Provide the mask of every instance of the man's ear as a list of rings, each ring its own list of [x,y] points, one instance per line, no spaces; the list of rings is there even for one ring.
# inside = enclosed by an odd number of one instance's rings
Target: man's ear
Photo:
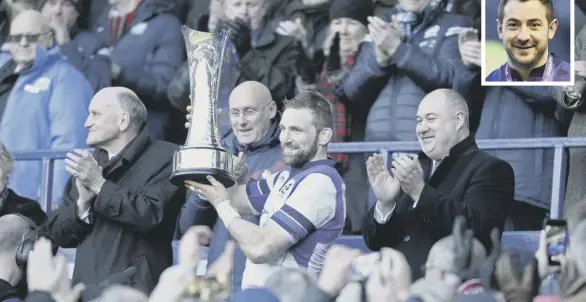
[[[324,128],[319,132],[318,137],[318,144],[322,146],[328,145],[327,144],[331,141],[333,134],[333,130],[330,128]]]
[[[119,130],[122,132],[127,131],[130,126],[130,116],[127,112],[123,112],[120,117],[119,120]]]
[[[549,29],[548,36],[549,40],[552,40],[554,37],[558,27],[559,23],[557,19],[555,19],[551,21],[549,25]]]
[[[503,38],[502,28],[502,24],[500,20],[497,17],[496,23],[497,21],[497,31],[499,39],[502,40]]]

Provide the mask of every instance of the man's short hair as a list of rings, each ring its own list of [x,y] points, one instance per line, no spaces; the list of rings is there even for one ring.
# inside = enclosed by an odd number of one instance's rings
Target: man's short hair
[[[532,1],[538,1],[545,7],[547,11],[546,16],[548,22],[551,22],[555,17],[553,5],[552,0],[501,0],[498,9],[498,19],[501,23],[503,22],[504,14],[504,8],[508,2],[513,1],[525,2]]]
[[[3,142],[1,140],[0,142],[0,181],[5,185],[9,184],[8,183],[9,177],[13,170],[13,159],[11,155],[7,150]]]
[[[447,102],[449,106],[453,109],[454,113],[461,112],[468,118],[469,116],[469,109],[466,101],[463,97],[462,95],[455,91],[447,89],[442,89],[442,93],[444,94],[446,102]]]
[[[291,268],[283,268],[278,270],[269,277],[264,286],[271,291],[277,296],[279,297],[280,301],[298,301],[304,297],[307,290],[312,286],[313,280],[306,272]]]
[[[3,230],[0,233],[0,252],[8,252],[10,253],[15,252],[19,245],[22,240],[25,233],[29,231],[29,226],[25,219],[14,214],[8,214],[0,217],[0,230]]]
[[[291,109],[307,109],[312,112],[314,119],[314,124],[318,131],[320,131],[325,128],[333,128],[333,123],[332,108],[331,104],[323,95],[316,91],[303,91],[296,95],[293,99],[284,101],[284,110]]]
[[[144,104],[134,92],[124,89],[117,92],[117,96],[121,110],[129,114],[130,122],[131,127],[135,129],[140,130],[146,122],[147,118],[147,110]]]

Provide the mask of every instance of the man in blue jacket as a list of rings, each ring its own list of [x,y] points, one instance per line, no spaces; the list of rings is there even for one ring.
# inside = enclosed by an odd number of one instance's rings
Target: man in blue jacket
[[[12,22],[10,31],[11,47],[10,53],[0,53],[0,138],[10,152],[27,150],[87,148],[85,141],[87,134],[84,124],[88,106],[94,92],[85,77],[67,62],[60,53],[58,47],[44,50],[51,45],[52,35],[48,23],[39,12],[29,10],[21,13]],[[10,188],[23,197],[38,199],[42,175],[40,161],[21,161],[15,163],[14,172],[11,176]],[[53,200],[59,202],[62,198],[63,189],[69,177],[65,170],[63,161],[56,161],[53,182]]]
[[[549,41],[554,38],[558,25],[558,21],[555,17],[552,1],[532,0],[501,0],[498,12],[498,33],[508,55],[508,62],[489,74],[485,81],[500,82],[527,81],[558,82],[569,82],[571,79],[570,64],[563,61],[556,55],[550,52],[548,47]]]
[[[258,180],[263,178],[263,172],[267,170],[271,173],[277,172],[284,166],[281,161],[281,152],[276,105],[268,88],[259,82],[248,81],[241,84],[234,89],[229,98],[229,111],[232,130],[223,138],[223,145],[228,151],[236,155],[243,151],[250,173],[251,180]],[[226,243],[231,237],[222,220],[218,219],[217,213],[213,206],[196,195],[192,196],[182,211],[178,224],[178,237],[184,233],[193,225],[206,225],[213,229],[213,233],[208,256],[208,264],[213,264],[223,251]],[[240,291],[246,258],[241,250],[236,250],[232,282],[234,291]],[[258,223],[258,217],[253,215],[244,216],[250,222]]]

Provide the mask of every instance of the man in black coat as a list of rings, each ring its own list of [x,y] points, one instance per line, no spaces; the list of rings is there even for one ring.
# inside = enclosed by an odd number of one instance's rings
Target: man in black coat
[[[469,130],[469,113],[465,100],[455,92],[444,88],[429,93],[421,102],[418,109],[416,130],[422,151],[416,155],[394,154],[390,174],[381,155],[375,155],[369,158],[366,163],[369,180],[377,199],[376,203],[369,211],[363,222],[363,235],[367,246],[374,251],[384,247],[391,247],[404,253],[411,267],[413,280],[422,276],[422,267],[433,244],[442,238],[451,234],[454,220],[459,214],[465,217],[476,238],[481,241],[488,251],[491,247],[490,232],[494,227],[502,230],[511,204],[514,200],[514,176],[512,168],[508,163],[483,151],[479,150],[474,139]]]
[[[52,240],[61,247],[77,248],[77,252],[72,283],[96,284],[113,274],[134,266],[138,271],[129,282],[132,286],[148,294],[154,288],[162,271],[172,264],[172,250],[171,243],[177,217],[185,200],[185,190],[171,184],[169,178],[172,172],[172,160],[176,145],[151,139],[145,126],[147,111],[140,99],[129,89],[120,87],[104,88],[95,95],[89,106],[89,116],[85,125],[89,130],[87,144],[96,148],[93,155],[83,149],[67,154],[66,169],[73,176],[66,185],[63,206],[50,217],[46,226]]]

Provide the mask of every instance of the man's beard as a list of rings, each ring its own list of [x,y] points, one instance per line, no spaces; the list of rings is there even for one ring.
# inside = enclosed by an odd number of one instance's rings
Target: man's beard
[[[301,168],[313,159],[317,153],[318,147],[317,140],[317,136],[313,143],[310,148],[310,149],[306,151],[301,151],[298,147],[299,153],[291,157],[287,158],[285,155],[285,147],[287,146],[282,146],[282,157],[284,163],[291,166],[295,168]]]

